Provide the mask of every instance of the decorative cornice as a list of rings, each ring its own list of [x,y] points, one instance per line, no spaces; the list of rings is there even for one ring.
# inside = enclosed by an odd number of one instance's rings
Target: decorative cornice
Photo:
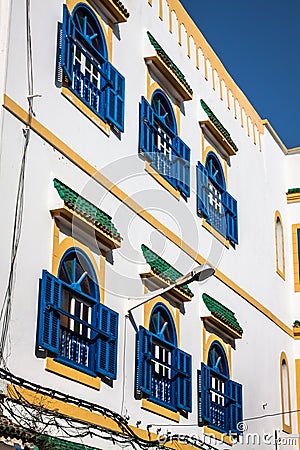
[[[106,13],[110,16],[111,20],[115,23],[119,23],[126,22],[130,15],[128,11],[120,0],[92,0],[96,3],[98,3],[100,8],[102,7]]]
[[[160,277],[169,282],[174,283],[178,279],[184,275],[178,271],[162,258],[156,254],[156,253],[149,249],[146,245],[142,244],[141,248],[146,261],[150,266],[154,274],[156,274]],[[190,297],[193,297],[194,295],[187,285],[182,286],[177,288],[178,290],[182,291]]]
[[[238,151],[238,147],[236,145],[233,141],[228,131],[222,124],[205,102],[201,98],[200,102],[203,109],[206,113],[208,116],[210,120],[230,146],[232,150],[233,151],[229,154],[234,154]]]
[[[222,322],[227,326],[236,332],[240,335],[242,335],[243,331],[235,316],[235,313],[210,296],[204,293],[202,296],[204,303],[211,313],[214,316]]]
[[[171,59],[152,35],[148,30],[147,34],[150,41],[159,56],[164,62],[168,68],[172,71],[176,78],[183,84],[185,88],[191,96],[193,95],[193,91],[191,87],[187,81],[185,76]]]
[[[82,197],[77,193],[63,183],[57,179],[54,179],[54,186],[58,192],[59,196],[63,200],[65,205],[69,208],[74,211],[81,216],[86,220],[94,225],[98,230],[103,231],[118,242],[121,242],[122,238],[113,223],[110,216],[83,197]]]

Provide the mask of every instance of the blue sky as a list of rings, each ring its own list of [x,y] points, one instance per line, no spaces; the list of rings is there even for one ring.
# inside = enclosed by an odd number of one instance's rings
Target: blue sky
[[[215,0],[211,1],[199,0],[180,0],[183,5],[216,53],[232,77],[243,91],[262,118],[267,118],[281,139],[288,148],[300,146],[300,0],[250,0]]]

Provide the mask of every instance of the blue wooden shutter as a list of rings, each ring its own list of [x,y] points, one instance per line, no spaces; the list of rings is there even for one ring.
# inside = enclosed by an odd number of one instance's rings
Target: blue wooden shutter
[[[75,24],[70,14],[66,5],[63,5],[63,14],[62,37],[61,62],[62,67],[64,70],[66,75],[70,81],[72,81],[73,67],[74,50],[75,28]]]
[[[175,146],[177,151],[176,166],[175,164],[176,170],[175,174],[177,187],[182,193],[188,197],[190,196],[190,148],[177,136],[175,139]]]
[[[61,304],[61,298],[62,286],[61,281],[45,270],[43,270],[40,288],[39,306],[38,337],[38,346],[57,354],[59,353],[60,323],[60,317],[55,308],[59,308]]]
[[[205,167],[199,162],[198,161],[197,172],[197,211],[207,218],[208,216],[208,204],[209,200],[208,195],[208,173]]]
[[[137,365],[138,363],[138,389],[147,395],[151,395],[152,370],[152,365],[151,361],[152,357],[152,333],[140,326],[138,333],[138,350],[137,354],[138,358]]]
[[[227,192],[226,191],[223,195],[222,201],[225,208],[226,220],[227,234],[227,238],[237,244],[238,244],[238,229],[237,206],[237,201]]]
[[[211,396],[210,392],[211,382],[210,368],[203,363],[201,363],[201,371],[198,371],[198,382],[199,400],[198,415],[198,419],[199,425],[208,424],[211,422]]]
[[[118,335],[118,313],[107,307],[102,304],[96,305],[97,313],[97,326],[99,329],[99,334],[96,345],[95,371],[98,373],[108,377],[112,379],[116,379],[117,371],[117,357]]]
[[[228,394],[231,400],[228,408],[229,414],[229,421],[228,425],[229,429],[232,433],[236,433],[241,434],[243,429],[239,429],[238,425],[243,419],[243,407],[242,396],[243,398],[242,389],[242,385],[231,380],[228,380]]]
[[[125,79],[110,62],[106,61],[103,65],[103,70],[108,83],[109,83],[105,90],[105,116],[106,120],[115,126],[119,131],[124,132],[124,112],[125,90]]]
[[[188,354],[177,348],[175,353],[176,365],[177,370],[178,370],[176,382],[177,392],[176,398],[177,404],[177,408],[191,413],[192,407],[192,357]]]
[[[140,118],[139,141],[139,148],[142,153],[146,155],[151,162],[153,159],[154,132],[154,112],[151,106],[143,96],[140,105]]]

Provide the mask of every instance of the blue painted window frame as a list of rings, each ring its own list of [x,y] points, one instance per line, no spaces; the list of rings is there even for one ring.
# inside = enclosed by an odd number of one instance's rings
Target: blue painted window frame
[[[65,252],[61,259],[57,278],[46,270],[43,270],[40,286],[38,328],[38,346],[46,350],[59,362],[93,376],[104,376],[116,380],[117,371],[118,323],[118,313],[100,303],[100,297],[96,274],[88,257],[80,248],[72,247]]]
[[[137,389],[151,401],[172,411],[181,411],[192,412],[192,396],[191,392],[192,382],[192,357],[177,347],[177,339],[175,325],[168,309],[162,303],[158,303],[153,307],[150,318],[149,331],[140,325],[137,336],[138,347],[137,356]],[[163,321],[160,326],[160,317]]]
[[[108,60],[108,53],[104,34],[97,18],[91,8],[81,2],[74,8],[73,15],[70,14],[66,5],[63,5],[63,15],[61,49],[61,57],[60,55],[61,66],[67,79],[66,82],[69,89],[90,109],[105,122],[112,125],[122,133],[124,129],[125,80],[125,78],[118,71]],[[82,24],[82,14],[86,14],[83,18]]]
[[[201,370],[198,370],[198,392],[199,400],[198,421],[200,426],[206,425],[213,429],[222,433],[227,433],[242,434],[242,430],[238,425],[243,419],[243,390],[242,385],[230,379],[227,358],[221,345],[218,341],[214,341],[211,345],[208,354],[208,358],[207,365],[201,362]]]
[[[186,198],[190,196],[190,148],[178,137],[176,119],[171,104],[168,98],[161,89],[156,89],[152,95],[150,105],[143,96],[140,103],[139,151],[150,162],[151,166],[171,184],[175,189],[179,190],[182,196]],[[161,113],[160,109],[164,110],[164,114]]]
[[[214,228],[223,236],[234,244],[238,244],[238,220],[237,201],[227,192],[225,178],[220,162],[213,152],[209,152],[206,157],[205,167],[198,161],[197,172],[197,212]]]

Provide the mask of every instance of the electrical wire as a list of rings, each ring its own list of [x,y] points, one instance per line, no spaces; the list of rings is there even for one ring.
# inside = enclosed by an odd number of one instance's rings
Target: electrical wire
[[[30,0],[26,0],[26,35],[27,63],[28,115],[27,125],[23,131],[25,141],[23,147],[20,171],[18,180],[16,202],[15,206],[13,231],[8,281],[0,314],[0,322],[1,326],[0,339],[0,361],[6,368],[6,363],[4,359],[4,351],[6,344],[11,316],[11,312],[13,297],[13,293],[16,269],[16,263],[22,228],[23,216],[26,159],[30,137],[31,124],[32,118],[34,114],[33,109],[33,70],[32,47],[30,12]]]

